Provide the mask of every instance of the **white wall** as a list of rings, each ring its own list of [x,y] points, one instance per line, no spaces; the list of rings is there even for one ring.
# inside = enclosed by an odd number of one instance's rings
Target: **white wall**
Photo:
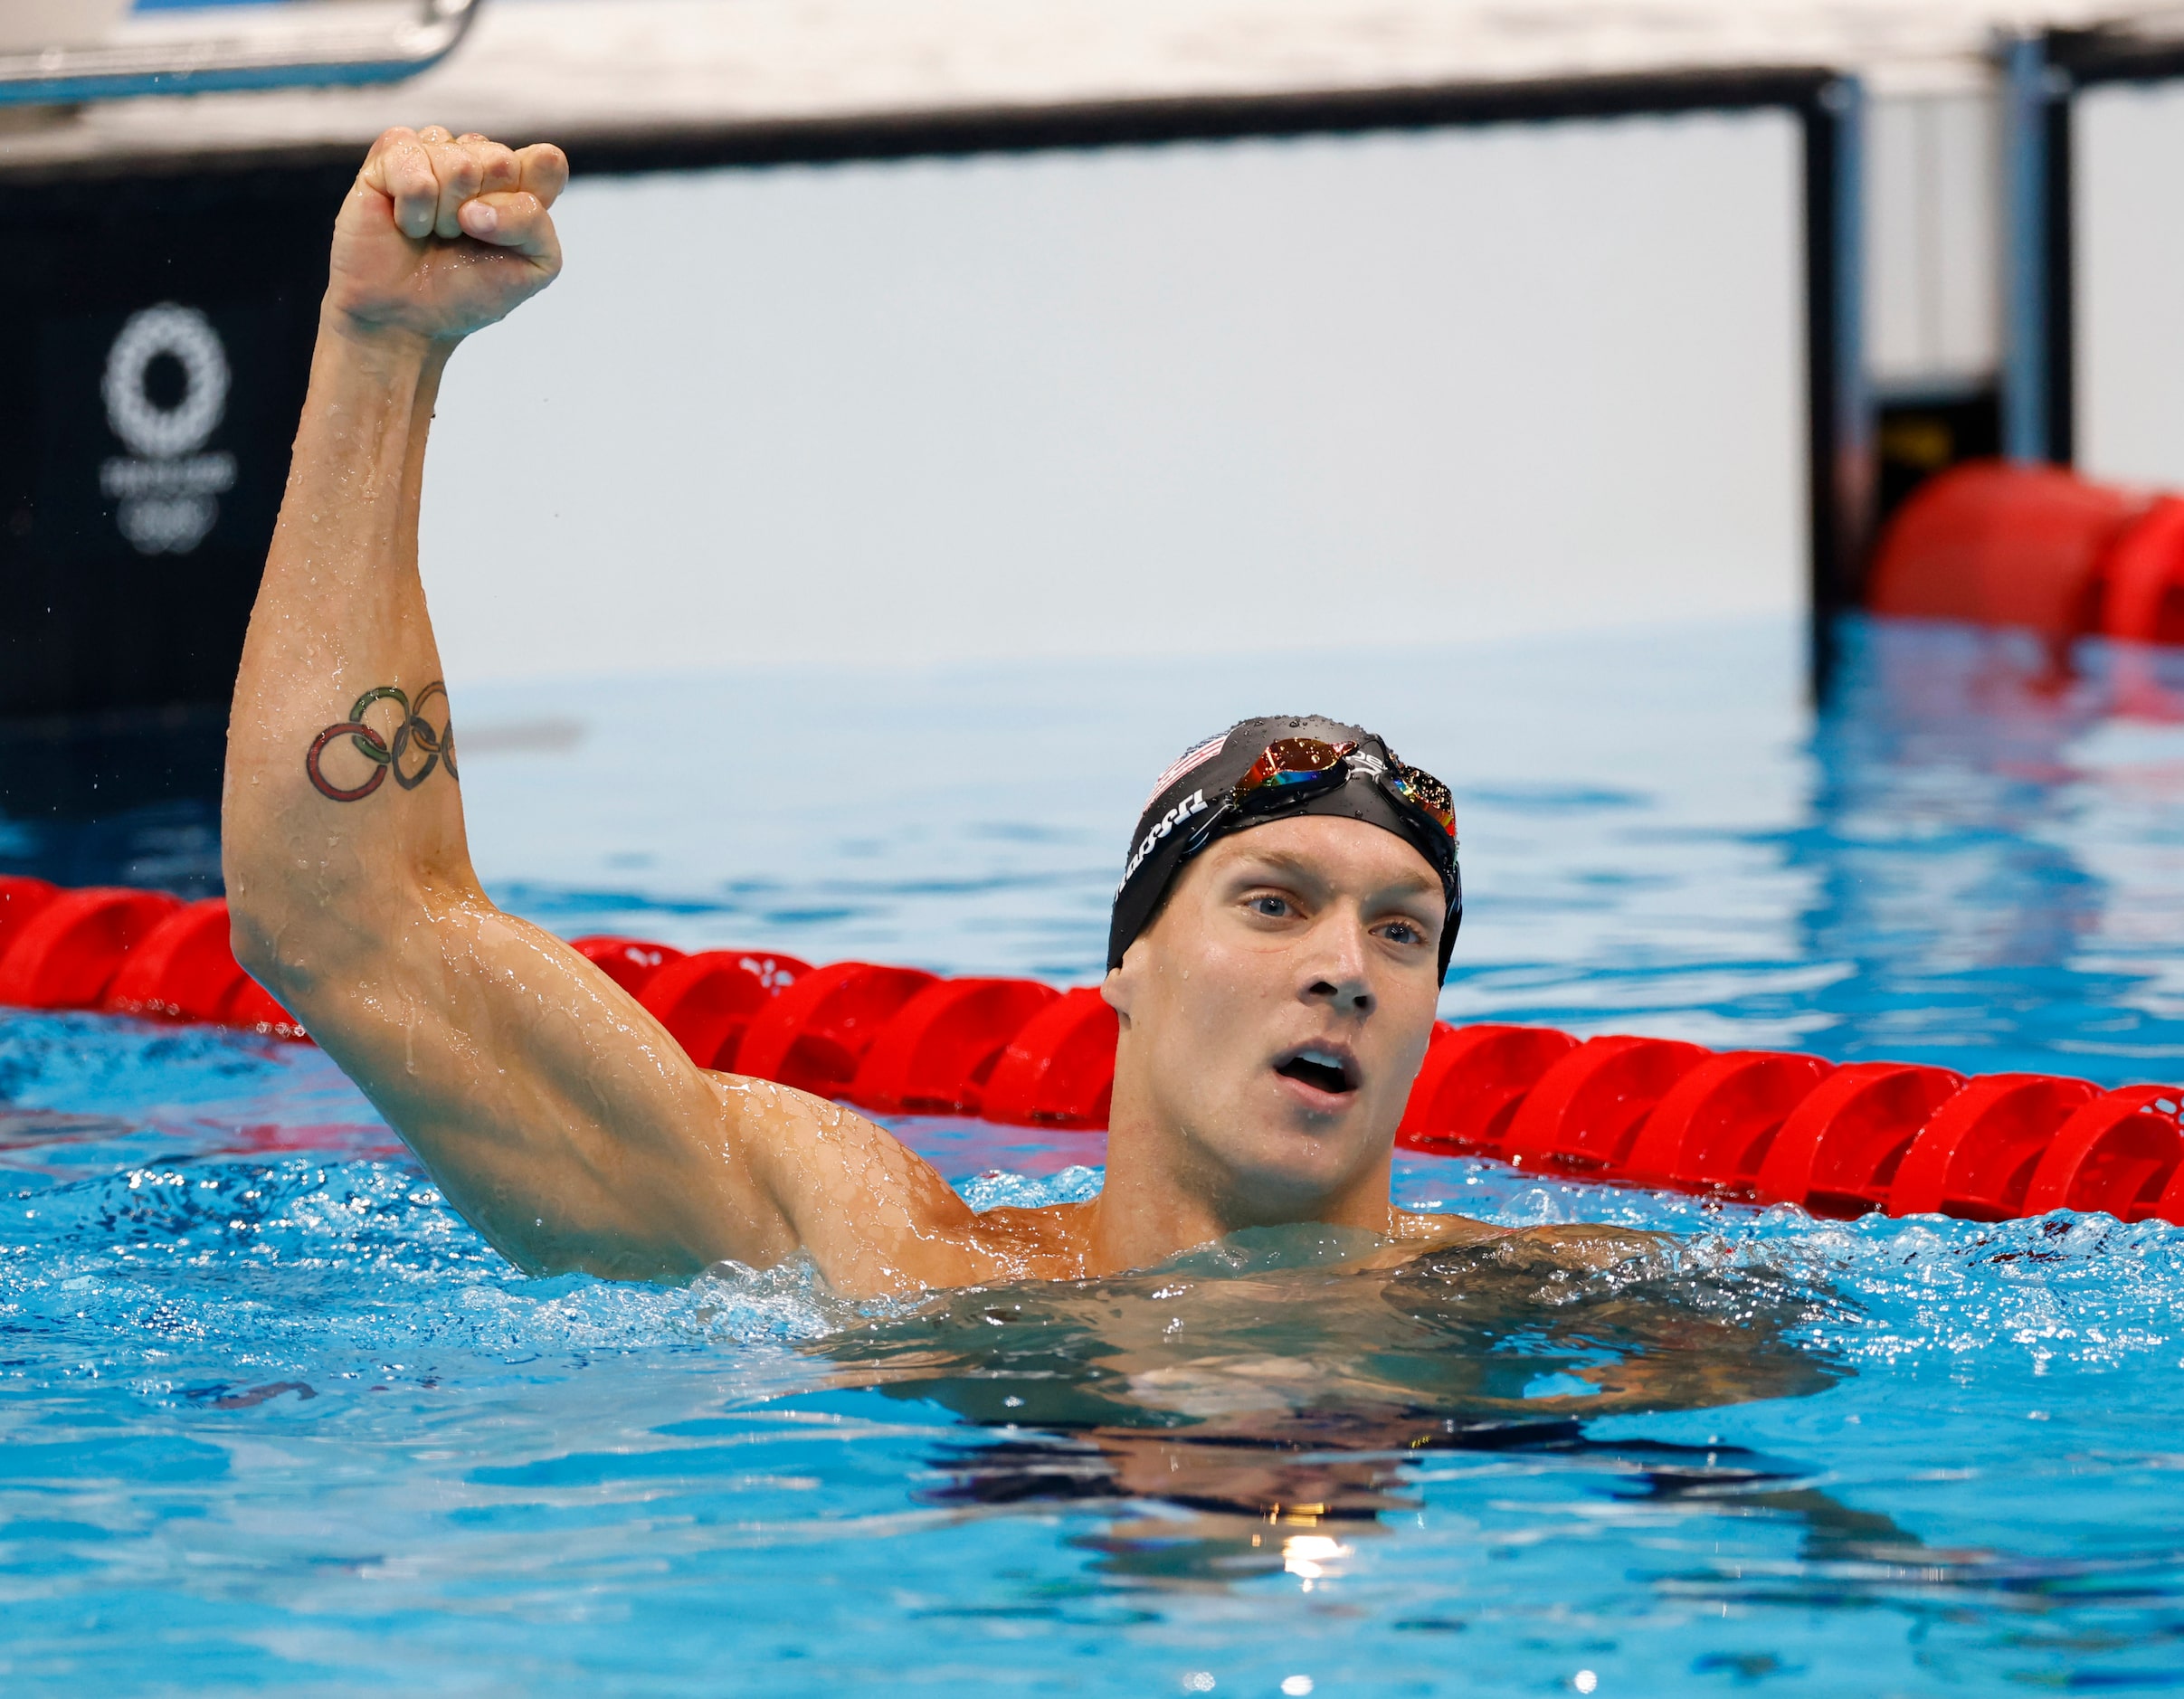
[[[2079,464],[2096,476],[2184,486],[2184,83],[2103,86],[2079,97],[2073,147],[2075,237],[2076,431]]]
[[[1792,119],[1772,113],[578,182],[561,204],[567,271],[548,294],[460,354],[442,396],[428,479],[424,562],[451,679],[533,678],[764,660],[892,663],[1034,653],[1163,654],[1214,648],[1405,647],[1586,626],[1788,612],[1800,605],[1805,546],[1798,146]]]
[[[1999,147],[1996,99],[1989,92],[1882,96],[1869,101],[1866,156],[1866,330],[1868,375],[1885,392],[1929,390],[1991,380],[1999,358]]]

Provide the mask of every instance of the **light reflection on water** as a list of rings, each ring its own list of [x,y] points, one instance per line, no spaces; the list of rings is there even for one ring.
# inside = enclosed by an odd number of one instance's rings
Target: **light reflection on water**
[[[1598,1691],[1893,1693],[2184,1685],[2177,1472],[2184,1231],[2106,1221],[1823,1223],[1407,1157],[1401,1197],[1518,1224],[1604,1220],[1686,1235],[1683,1261],[1607,1306],[1548,1305],[1471,1267],[1343,1285],[1306,1239],[1094,1287],[956,1296],[930,1311],[833,1304],[793,1269],[714,1276],[679,1291],[517,1277],[460,1224],[323,1058],[228,1035],[17,1015],[0,1035],[0,1675],[10,1692],[294,1685],[317,1690],[1267,1692],[1301,1675],[1326,1693]],[[1144,780],[1196,732],[1270,706],[1321,707],[1372,723],[1457,784],[1473,905],[1444,1011],[1987,1068],[2033,1067],[2112,1082],[2184,1074],[2177,973],[2184,734],[2137,657],[2091,653],[2087,678],[2056,686],[2009,641],[1918,631],[1854,642],[1848,689],[1815,729],[1797,707],[1787,631],[1671,633],[1372,663],[1325,659],[897,679],[673,680],[553,696],[584,736],[490,745],[465,771],[481,865],[502,897],[561,926],[1087,980],[1098,963],[1106,893]],[[1097,1183],[1098,1138],[923,1121],[902,1129],[979,1203],[1083,1196]],[[1605,1415],[1599,1386],[1634,1363],[1656,1377],[1638,1410]],[[475,710],[517,728],[546,701],[502,690]]]

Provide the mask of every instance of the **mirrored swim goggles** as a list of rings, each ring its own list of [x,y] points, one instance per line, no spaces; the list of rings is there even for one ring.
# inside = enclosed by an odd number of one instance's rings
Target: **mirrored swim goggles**
[[[1363,751],[1357,741],[1331,742],[1300,735],[1270,742],[1220,802],[1207,812],[1189,839],[1183,856],[1187,859],[1241,820],[1273,816],[1337,791],[1358,777],[1368,778],[1411,830],[1407,833],[1446,879],[1457,864],[1458,839],[1452,793],[1445,783],[1424,771]],[[1460,894],[1451,908],[1451,926],[1460,916]]]

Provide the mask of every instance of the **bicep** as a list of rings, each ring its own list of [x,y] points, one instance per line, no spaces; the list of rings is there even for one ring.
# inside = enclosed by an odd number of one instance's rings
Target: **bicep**
[[[773,1082],[702,1071],[637,1001],[561,941],[461,886],[442,896],[418,892],[369,947],[343,952],[332,971],[296,975],[297,1013],[419,1155],[451,1202],[514,1262],[535,1270],[577,1268],[617,1277],[683,1278],[725,1258],[766,1267],[804,1247],[835,1290],[859,1296],[971,1282],[994,1272],[971,1210],[937,1172],[885,1130],[845,1107]]]
[[[330,973],[300,976],[296,1011],[322,1045],[411,1144],[452,1204],[512,1260],[532,1269],[576,1267],[622,1277],[682,1277],[724,1258],[770,1264],[795,1248],[791,1226],[754,1170],[734,1104],[634,1000],[559,940],[473,894],[419,903],[408,920]]]

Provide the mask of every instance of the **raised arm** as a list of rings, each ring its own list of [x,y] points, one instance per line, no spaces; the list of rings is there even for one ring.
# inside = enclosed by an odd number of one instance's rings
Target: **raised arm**
[[[706,1074],[619,988],[551,935],[499,911],[482,895],[467,854],[459,783],[460,747],[418,570],[417,522],[428,426],[444,364],[463,336],[499,318],[553,280],[561,259],[549,210],[567,178],[561,153],[428,130],[392,130],[375,145],[339,214],[311,379],[278,527],[246,641],[231,722],[222,835],[237,957],[285,1002],[417,1152],[451,1203],[519,1266],[675,1278],[727,1257],[764,1267],[807,1243],[837,1284],[860,1290],[897,1285],[931,1229],[963,1229],[968,1213],[934,1173],[878,1129],[786,1089]],[[507,547],[518,552],[527,495],[518,480],[502,496]],[[945,1256],[908,1278],[975,1277]]]

